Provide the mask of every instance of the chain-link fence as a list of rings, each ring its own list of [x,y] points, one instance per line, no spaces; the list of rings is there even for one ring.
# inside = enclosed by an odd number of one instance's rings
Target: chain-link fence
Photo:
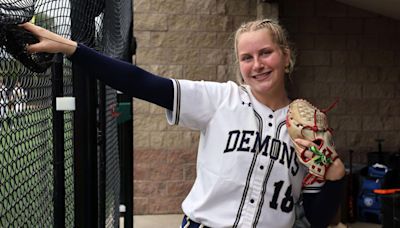
[[[87,224],[95,224],[99,227],[118,227],[120,196],[120,172],[117,117],[113,111],[118,105],[116,91],[97,82],[82,83],[82,78],[88,78],[67,59],[58,55],[27,54],[21,44],[27,36],[24,32],[20,34],[21,40],[16,38],[13,25],[29,21],[63,36],[85,44],[113,57],[129,61],[132,18],[131,1],[109,0],[1,0],[0,5],[0,191],[0,227],[53,227],[61,223],[65,227],[81,227]],[[60,118],[56,115],[61,113],[55,109],[55,96],[76,97],[76,110],[63,111]],[[87,195],[96,195],[93,207],[95,221],[81,222],[87,218],[79,218],[82,208],[88,201],[80,202]],[[87,113],[79,103],[79,99],[84,99],[94,111]],[[93,167],[82,165],[81,160],[95,157]],[[82,187],[87,179],[96,186],[92,188]],[[94,122],[93,126],[83,126],[81,122]],[[88,85],[90,93],[81,92]],[[94,166],[94,179],[89,174]],[[83,138],[81,132],[86,132]],[[56,86],[62,89],[57,91]],[[91,141],[85,138],[96,139]]]

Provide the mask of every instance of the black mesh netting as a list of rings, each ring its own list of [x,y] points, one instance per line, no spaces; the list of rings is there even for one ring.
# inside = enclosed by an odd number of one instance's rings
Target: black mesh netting
[[[1,8],[0,9],[0,20],[2,24],[16,24],[23,23],[29,21],[34,14],[34,1],[32,0],[21,1],[15,0],[5,0],[0,3]]]
[[[119,208],[115,206],[119,204],[119,191],[120,193],[119,184],[120,180],[118,147],[117,128],[117,119],[113,116],[108,107],[116,106],[117,102],[117,97],[115,91],[109,87],[106,87],[106,100],[105,104],[106,112],[106,181],[106,192],[105,190],[106,200],[105,204],[106,212],[106,221],[105,226],[108,227],[116,226],[119,221],[115,219],[119,213]],[[129,50],[130,50],[130,42],[132,24],[131,23],[132,17],[127,16],[132,14],[131,0],[115,0],[112,2],[107,2],[105,8],[102,38],[103,46],[103,52],[108,55],[117,58],[126,60],[131,58]]]
[[[93,47],[111,56],[122,59],[129,59],[129,41],[132,15],[131,1],[106,0],[1,0],[0,5],[0,227],[54,227],[53,172],[53,130],[51,66],[55,56],[41,53],[27,54],[24,48],[26,44],[38,41],[15,25],[29,21],[64,36]],[[105,202],[98,202],[105,204],[105,226],[117,228],[119,199],[120,178],[118,149],[117,120],[109,111],[109,107],[116,104],[116,91],[107,86],[106,92],[105,107],[106,119],[106,152],[106,187],[98,191],[105,191]],[[65,227],[74,227],[74,149],[74,117],[72,111],[65,111],[64,116],[65,217]],[[63,72],[64,96],[73,96],[73,72],[71,62],[64,57]]]

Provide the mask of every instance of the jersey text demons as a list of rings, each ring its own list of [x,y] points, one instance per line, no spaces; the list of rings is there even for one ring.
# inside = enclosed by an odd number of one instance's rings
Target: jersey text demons
[[[276,160],[282,164],[286,164],[294,177],[298,173],[299,167],[294,150],[294,147],[292,147],[283,142],[278,139],[273,139],[269,136],[267,136],[263,139],[261,139],[259,132],[246,130],[241,131],[239,130],[235,130],[228,133],[228,138],[224,152],[224,153],[231,152],[249,152],[254,153],[258,152],[265,156],[269,156],[271,159]]]
[[[174,106],[172,111],[167,111],[167,120],[171,123],[200,131],[200,136],[196,167],[196,179],[190,192],[182,204],[182,208],[185,214],[195,221],[213,228],[232,227],[267,227],[271,228],[286,227],[292,227],[295,219],[295,205],[299,200],[302,190],[302,181],[307,171],[299,162],[295,153],[293,145],[287,131],[285,119],[289,107],[284,107],[278,110],[272,110],[257,101],[248,87],[239,86],[232,82],[222,83],[198,81],[174,80]]]

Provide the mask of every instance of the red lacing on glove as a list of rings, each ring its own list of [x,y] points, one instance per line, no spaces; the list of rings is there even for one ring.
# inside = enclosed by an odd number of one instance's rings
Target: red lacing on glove
[[[314,110],[314,126],[304,126],[301,131],[301,134],[304,136],[302,132],[305,129],[309,129],[313,131],[315,136],[315,133],[319,131],[324,131],[322,132],[329,131],[332,135],[333,131],[332,128],[329,127],[325,129],[326,128],[323,128],[319,129],[317,125],[317,120],[316,116],[317,114],[317,110]],[[320,111],[326,115],[328,111],[329,111],[335,107],[338,102],[338,99],[336,99],[328,108],[321,110]],[[315,138],[317,137],[313,137]]]
[[[333,129],[329,127],[327,128],[318,128],[316,114],[317,116],[317,110],[314,110],[314,126],[304,126],[301,131],[301,133],[304,137],[303,132],[304,129],[309,129],[313,131],[315,140],[313,142],[319,141],[318,146],[318,150],[319,148],[320,150],[324,143],[325,142],[321,139],[317,139],[316,134],[319,130],[323,132],[328,131],[332,134],[333,134]],[[303,186],[312,184],[317,181],[322,182],[323,180],[309,173],[304,179],[303,182]],[[320,111],[326,115],[327,113],[328,112],[336,106],[338,102],[337,98],[328,108],[320,110]],[[306,162],[310,161],[315,155],[314,153],[311,158],[307,158],[305,155],[305,151],[306,152],[308,148],[304,148],[304,149],[301,154],[301,157],[305,163]],[[324,176],[328,170],[330,165],[323,164],[326,168],[325,172]],[[331,158],[332,151],[328,150],[327,157]],[[339,157],[335,156],[337,157],[332,158],[333,161],[337,159]],[[326,151],[326,150],[322,151],[325,155]]]

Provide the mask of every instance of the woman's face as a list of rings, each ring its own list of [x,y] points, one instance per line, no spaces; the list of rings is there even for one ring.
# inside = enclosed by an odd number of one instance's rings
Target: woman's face
[[[256,97],[260,96],[264,97],[267,96],[269,97],[280,94],[285,91],[284,78],[285,73],[284,72],[285,68],[289,63],[289,52],[287,51],[284,53],[278,45],[274,43],[267,29],[261,29],[256,31],[246,32],[240,35],[237,42],[237,48],[240,72],[245,83],[249,85],[253,93]]]

